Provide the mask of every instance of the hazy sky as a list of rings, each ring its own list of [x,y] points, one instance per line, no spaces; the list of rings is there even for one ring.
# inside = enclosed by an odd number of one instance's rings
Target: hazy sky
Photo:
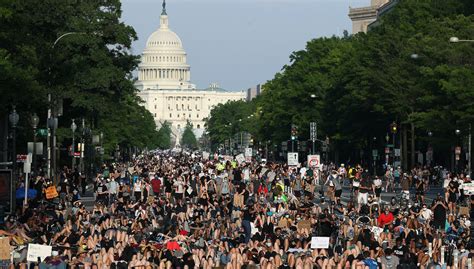
[[[210,83],[215,82],[225,89],[234,90],[242,90],[271,79],[289,60],[289,55],[294,51],[304,49],[307,41],[322,36],[342,35],[343,30],[351,31],[351,22],[347,15],[350,6],[354,7],[367,5],[371,0],[167,0],[167,11],[169,18],[170,28],[180,36],[188,56],[188,62],[191,66],[191,81],[200,88],[206,88]],[[133,46],[133,54],[141,54],[148,36],[159,27],[162,0],[123,0],[123,20],[136,29],[139,39]]]

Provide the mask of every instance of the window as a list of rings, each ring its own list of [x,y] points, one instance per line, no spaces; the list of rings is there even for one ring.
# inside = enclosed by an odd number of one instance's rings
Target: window
[[[170,118],[172,118],[172,113],[170,113]]]
[[[199,114],[197,114],[196,117],[199,118]]]
[[[154,113],[154,117],[157,117],[157,115],[158,114]]]
[[[154,109],[157,109],[157,105],[154,105]]]
[[[179,112],[177,115],[178,119],[180,116]]]
[[[198,124],[197,127],[197,129],[200,129],[200,124]]]
[[[191,118],[191,114],[189,114],[189,118]]]

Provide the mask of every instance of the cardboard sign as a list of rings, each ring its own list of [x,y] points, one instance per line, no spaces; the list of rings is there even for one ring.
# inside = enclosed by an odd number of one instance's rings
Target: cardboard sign
[[[240,154],[236,156],[236,159],[239,164],[243,163],[244,161],[245,163],[245,158],[243,154]]]
[[[329,247],[329,237],[312,237],[311,240],[311,248],[314,249],[328,249]]]
[[[291,153],[289,152],[287,156],[288,156],[287,161],[288,162],[288,166],[297,166],[299,164],[298,157],[298,153]]]
[[[28,244],[27,259],[27,261],[32,262],[37,262],[39,257],[42,261],[47,257],[51,256],[52,252],[52,246],[35,244]]]
[[[45,193],[46,199],[53,199],[57,197],[58,197],[58,193],[55,186],[51,186],[47,188],[46,187]]]
[[[5,238],[0,238],[0,261],[9,260],[10,260],[11,256],[10,243],[10,239],[7,237],[3,237]]]

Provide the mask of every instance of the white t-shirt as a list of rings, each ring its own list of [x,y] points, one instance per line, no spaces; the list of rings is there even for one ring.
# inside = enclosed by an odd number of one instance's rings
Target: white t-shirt
[[[374,185],[377,187],[381,187],[382,186],[382,182],[380,178],[377,178],[373,180]]]
[[[176,193],[180,194],[184,192],[184,182],[181,180],[179,180],[175,182],[174,185],[176,188]]]
[[[432,209],[425,208],[427,209],[421,209],[420,214],[421,217],[426,220],[430,220],[433,214],[434,213],[430,210]]]

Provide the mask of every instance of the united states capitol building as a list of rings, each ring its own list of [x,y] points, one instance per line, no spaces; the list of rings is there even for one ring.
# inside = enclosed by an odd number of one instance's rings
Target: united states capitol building
[[[148,37],[138,69],[138,79],[134,85],[138,90],[138,96],[142,98],[145,106],[152,114],[158,127],[166,121],[171,122],[174,139],[179,138],[188,120],[193,124],[195,134],[199,138],[204,131],[204,119],[209,116],[210,112],[214,106],[233,100],[246,100],[246,93],[242,91],[237,92],[224,90],[216,84],[211,84],[207,89],[198,89],[191,81],[190,65],[187,64],[187,56],[181,40],[177,34],[170,29],[165,1],[163,4],[163,10],[160,17],[160,27]]]

